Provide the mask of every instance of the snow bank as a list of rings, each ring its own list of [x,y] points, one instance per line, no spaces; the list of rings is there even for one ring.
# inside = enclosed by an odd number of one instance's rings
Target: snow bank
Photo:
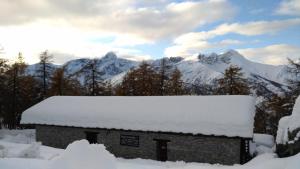
[[[290,131],[292,131],[298,128],[300,128],[300,97],[298,97],[294,106],[293,111],[291,117],[289,121],[289,125],[288,127]]]
[[[29,143],[35,142],[35,130],[33,129],[15,130],[12,130],[2,129],[0,131],[0,139],[3,141],[11,142],[16,143],[31,144]]]
[[[105,149],[103,145],[90,145],[87,141],[83,140],[75,142],[68,146],[66,150],[61,150],[60,155],[51,160],[45,159],[14,158],[0,158],[0,168],[3,169],[74,169],[137,169],[299,169],[300,163],[300,154],[286,158],[277,158],[276,154],[266,154],[260,155],[243,165],[226,166],[215,164],[194,163],[176,162],[161,162],[152,160],[136,159],[116,159],[109,153]],[[16,150],[22,147],[28,147],[28,144],[6,143],[2,145],[8,149],[14,146]],[[49,150],[49,147],[41,146],[41,150],[45,149]],[[41,151],[41,156],[45,156],[45,151]]]
[[[0,145],[0,158],[5,158],[7,156],[8,152],[7,148],[2,145]]]
[[[123,97],[116,96],[110,97],[88,97],[78,96],[74,97],[66,96],[56,96],[47,99],[36,105],[30,108],[23,113],[21,123],[24,124],[42,124],[66,126],[86,127],[95,128],[108,128],[132,130],[152,131],[175,132],[198,134],[234,136],[252,138],[253,134],[254,112],[255,112],[254,99],[249,96],[177,96]]]
[[[271,135],[267,134],[263,134],[255,133],[253,139],[254,142],[259,145],[263,145],[271,148],[272,147],[274,146],[274,137]]]
[[[0,158],[1,156],[4,158],[35,158],[44,159],[48,160],[53,158],[59,155],[63,151],[62,149],[58,149],[45,146],[39,146],[40,143],[22,144],[18,143],[14,143],[1,140],[0,141]]]
[[[80,141],[76,141],[69,145],[66,149],[61,155],[54,159],[52,161],[50,165],[50,169],[116,169],[116,158],[105,149],[104,145],[98,144],[89,144],[87,140],[82,140]]]
[[[1,159],[0,157],[0,168],[3,169],[46,169],[46,168],[48,164],[46,160],[36,159],[32,159],[14,158],[7,158]]]
[[[296,129],[300,128],[300,97],[298,97],[295,103],[293,110],[292,115],[281,118],[279,122],[277,134],[276,141],[277,144],[285,144],[289,141],[288,136],[288,132],[291,132]],[[295,139],[299,139],[300,135],[298,138],[297,135]],[[292,141],[294,141],[293,139]]]
[[[252,142],[250,142],[250,151],[251,155],[258,155],[268,153],[272,153],[274,152],[273,148],[274,144],[274,137],[272,135],[264,134],[255,133]]]
[[[276,141],[277,144],[285,144],[288,140],[288,134],[289,128],[288,130],[289,123],[291,116],[286,116],[280,119],[277,132]]]
[[[29,147],[20,152],[19,157],[22,158],[40,158],[40,149],[41,143],[35,142],[33,142]]]

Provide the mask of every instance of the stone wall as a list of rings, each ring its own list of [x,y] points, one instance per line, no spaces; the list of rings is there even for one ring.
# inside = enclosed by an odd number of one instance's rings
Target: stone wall
[[[197,162],[210,163],[215,163],[228,164],[228,165],[240,163],[240,151],[241,139],[239,138],[220,137],[199,135],[185,134],[154,132],[133,131],[121,130],[93,129],[70,127],[60,127],[56,126],[36,125],[36,134],[37,140],[42,142],[43,146],[44,145],[60,148],[65,148],[70,143],[76,140],[85,139],[86,137],[86,132],[98,132],[98,143],[104,144],[111,153],[118,157],[129,158],[139,158],[156,160],[157,157],[156,152],[156,141],[153,139],[162,139],[171,141],[167,143],[168,151],[168,161],[175,161]],[[120,145],[120,135],[128,135],[139,136],[139,146],[136,147]]]

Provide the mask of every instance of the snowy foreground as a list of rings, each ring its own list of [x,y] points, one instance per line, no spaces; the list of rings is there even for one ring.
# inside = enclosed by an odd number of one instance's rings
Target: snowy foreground
[[[85,140],[77,141],[69,145],[66,150],[52,148],[50,147],[42,146],[38,143],[34,142],[34,131],[28,130],[11,132],[11,131],[0,130],[0,169],[300,169],[300,154],[287,158],[277,158],[275,154],[269,153],[265,153],[258,156],[246,164],[242,165],[227,166],[198,163],[172,162],[161,162],[150,160],[135,159],[131,160],[116,158],[106,150],[103,145],[91,145]]]

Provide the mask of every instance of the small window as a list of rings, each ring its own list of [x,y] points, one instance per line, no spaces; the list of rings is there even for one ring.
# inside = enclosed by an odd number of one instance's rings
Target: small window
[[[139,136],[129,135],[120,135],[120,145],[127,146],[135,147],[139,147]]]
[[[94,144],[99,143],[97,141],[97,137],[98,133],[96,132],[85,132],[86,134],[86,138],[89,142],[90,144]]]

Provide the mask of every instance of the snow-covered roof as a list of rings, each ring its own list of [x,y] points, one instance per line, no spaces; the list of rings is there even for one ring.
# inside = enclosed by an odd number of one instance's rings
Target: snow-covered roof
[[[233,137],[234,136],[252,138],[253,134],[254,112],[255,112],[254,99],[249,96],[142,96],[138,97],[132,96],[96,96],[92,97],[84,96],[55,96],[47,99],[26,110],[22,115],[21,124],[40,124],[66,126],[84,127],[89,128],[102,128],[132,130],[155,131],[198,134],[225,136]]]
[[[295,104],[293,108],[292,115],[288,116],[286,116],[280,119],[279,123],[278,128],[276,139],[276,143],[279,144],[284,144],[288,142],[288,132],[291,132],[296,129],[300,128],[300,96],[297,97]]]

